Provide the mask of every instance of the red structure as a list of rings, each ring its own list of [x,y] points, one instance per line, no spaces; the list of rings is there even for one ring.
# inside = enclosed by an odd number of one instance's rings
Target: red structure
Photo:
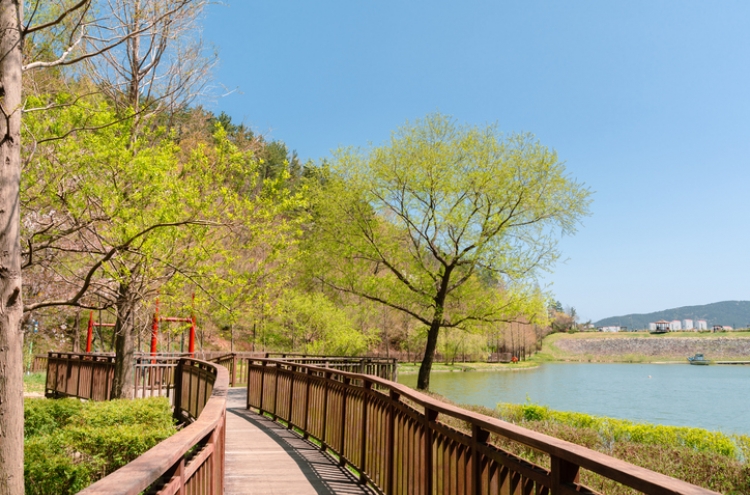
[[[152,323],[152,329],[151,344],[150,351],[152,356],[155,356],[157,351],[157,341],[159,314],[159,298],[156,299],[155,311]]]
[[[99,323],[95,323],[93,314],[93,310],[90,312],[88,326],[87,334],[86,353],[91,353],[93,336],[93,331],[94,327],[113,327],[116,325],[113,323],[103,323],[100,321]]]
[[[152,328],[151,351],[151,355],[155,357],[157,350],[157,339],[159,324],[160,321],[168,322],[189,323],[191,324],[189,338],[189,353],[191,357],[194,357],[195,349],[196,318],[194,312],[189,318],[181,317],[159,317],[159,301],[157,298]],[[193,303],[194,301],[194,293],[193,295]]]

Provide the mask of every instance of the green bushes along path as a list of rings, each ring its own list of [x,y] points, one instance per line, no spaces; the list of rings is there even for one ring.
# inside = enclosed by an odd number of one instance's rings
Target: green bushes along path
[[[25,417],[24,432],[24,461],[25,494],[60,495],[75,493],[134,459],[176,431],[168,400],[164,398],[149,398],[131,401],[123,400],[104,402],[82,402],[76,399],[47,400],[43,399],[27,399],[24,404]]]

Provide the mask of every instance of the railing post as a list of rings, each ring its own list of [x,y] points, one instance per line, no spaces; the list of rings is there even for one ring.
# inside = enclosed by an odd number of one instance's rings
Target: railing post
[[[562,493],[561,486],[579,482],[579,466],[556,456],[550,455],[551,466],[550,473],[551,480],[550,495],[559,495]]]
[[[304,369],[306,385],[305,405],[304,409],[303,424],[303,436],[306,440],[309,438],[308,429],[308,422],[310,398],[310,369],[306,367]]]
[[[387,429],[386,450],[386,465],[387,469],[386,488],[385,493],[389,494],[393,493],[394,480],[395,476],[395,436],[396,408],[395,404],[400,400],[400,394],[392,389],[389,394],[391,402],[389,406]]]
[[[179,479],[179,486],[177,491],[177,495],[185,495],[186,491],[185,490],[185,461],[184,456],[179,462],[176,475]]]
[[[174,394],[174,414],[178,420],[181,420],[180,415],[181,415],[180,411],[182,406],[182,361],[180,358],[175,369],[174,384],[175,389]]]
[[[265,377],[267,369],[267,361],[262,361],[261,374],[260,393],[259,408],[259,412],[261,415],[263,414],[265,385]],[[250,382],[250,380],[247,381]]]
[[[296,371],[296,367],[294,365],[290,365],[290,373],[289,386],[288,403],[287,401],[288,409],[287,407],[289,417],[287,419],[287,429],[292,429],[292,409],[293,403],[294,381],[294,375]]]
[[[276,363],[274,370],[275,377],[274,384],[274,388],[273,415],[274,419],[278,418],[277,414],[278,408],[277,404],[278,402],[279,376],[280,377],[279,370],[280,372],[280,364]]]
[[[369,397],[371,392],[372,382],[365,379],[363,382],[363,413],[362,420],[360,465],[359,467],[360,477],[359,481],[363,484],[366,483],[366,477],[365,473],[366,463],[367,436],[368,424],[368,417]]]
[[[424,442],[425,442],[424,449],[425,458],[424,461],[424,479],[425,493],[431,494],[433,491],[433,434],[434,428],[433,426],[438,416],[438,412],[425,407],[425,418],[426,420],[424,424],[425,429]]]
[[[239,358],[237,354],[233,354],[232,359],[232,386],[236,386],[237,384],[237,370],[239,362]]]
[[[326,443],[327,423],[327,412],[328,404],[329,386],[329,382],[331,378],[331,372],[324,372],[324,396],[322,416],[323,419],[322,423],[323,423],[321,443],[321,451],[325,452],[327,447]]]
[[[480,457],[481,455],[478,449],[479,445],[485,445],[489,438],[489,432],[476,425],[472,425],[472,443],[471,447],[472,451],[472,490],[475,495],[481,495],[482,491],[481,481],[482,469]]]
[[[350,378],[345,376],[343,380],[342,395],[341,420],[340,425],[340,437],[339,464],[344,467],[345,463],[344,457],[346,429],[347,399],[348,395],[347,393],[350,382]]]

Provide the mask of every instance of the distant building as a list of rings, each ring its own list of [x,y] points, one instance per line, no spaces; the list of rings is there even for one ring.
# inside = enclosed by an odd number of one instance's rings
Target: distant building
[[[680,321],[681,320],[673,320],[669,323],[669,327],[670,331],[678,331],[682,330],[682,325]]]
[[[599,331],[604,332],[616,332],[620,331],[620,326],[605,326],[600,328],[599,327]]]
[[[683,330],[694,330],[694,324],[692,319],[684,319],[682,322],[682,326]]]
[[[670,331],[670,322],[668,322],[664,320],[660,320],[652,324],[655,326],[655,330],[653,330],[653,331],[661,333]]]
[[[702,331],[708,330],[707,324],[706,320],[697,320],[696,322],[695,329],[699,331],[704,330]]]
[[[655,331],[657,327],[655,326],[658,325],[654,322],[650,322],[649,325],[649,331]]]

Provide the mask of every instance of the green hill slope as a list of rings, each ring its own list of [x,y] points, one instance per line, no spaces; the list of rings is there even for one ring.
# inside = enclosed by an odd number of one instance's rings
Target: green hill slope
[[[648,328],[648,323],[660,320],[682,320],[686,319],[699,320],[706,320],[709,328],[713,325],[727,325],[736,328],[745,328],[750,326],[750,301],[725,301],[705,305],[680,307],[646,314],[632,314],[605,318],[596,322],[594,326],[610,326],[615,325],[624,326],[630,329],[643,329]]]

